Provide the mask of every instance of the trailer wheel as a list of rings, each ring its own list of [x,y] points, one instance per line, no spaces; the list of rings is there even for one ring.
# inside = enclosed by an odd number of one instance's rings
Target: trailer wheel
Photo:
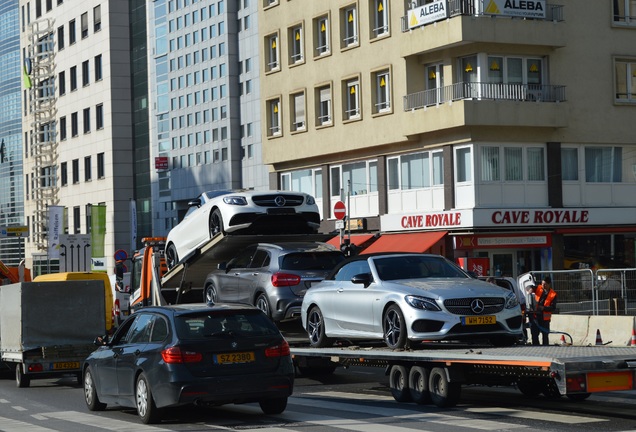
[[[429,378],[429,392],[433,403],[437,406],[441,408],[453,407],[458,403],[461,395],[461,384],[457,382],[453,382],[449,381],[445,368],[436,367],[431,370]]]
[[[430,372],[427,368],[419,366],[415,366],[410,369],[408,384],[412,400],[418,404],[431,404],[431,396],[429,390],[429,378]]]
[[[539,396],[545,388],[545,384],[536,381],[526,380],[522,380],[517,383],[517,387],[524,396],[531,398],[535,398]]]
[[[392,395],[397,402],[409,402],[412,400],[410,391],[408,386],[409,376],[409,370],[405,366],[399,365],[393,365],[390,370],[389,379],[390,390]]]
[[[326,347],[332,345],[332,339],[327,337],[325,331],[324,317],[319,307],[315,306],[309,310],[307,317],[307,329],[310,345],[313,347]]]
[[[392,349],[402,349],[406,347],[407,341],[407,332],[403,314],[397,305],[391,305],[385,312],[383,321],[384,335],[384,340],[387,346]]]
[[[543,393],[547,398],[554,399],[558,399],[562,396],[557,386],[554,382],[551,379],[543,389]]]
[[[169,270],[176,266],[179,261],[177,252],[176,248],[174,244],[170,244],[167,249],[166,252],[166,264]]]
[[[209,224],[210,238],[212,238],[218,234],[223,233],[223,221],[221,213],[219,209],[215,209],[211,214]]]
[[[583,401],[587,399],[591,396],[591,393],[577,393],[575,394],[566,394],[567,398],[568,398],[573,401]]]
[[[16,378],[16,386],[19,388],[26,388],[30,386],[30,377],[26,374],[23,371],[23,365],[22,363],[18,363],[15,370],[16,374],[15,376]]]

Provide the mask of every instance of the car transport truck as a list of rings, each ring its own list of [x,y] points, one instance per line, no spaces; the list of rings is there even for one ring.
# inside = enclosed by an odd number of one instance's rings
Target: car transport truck
[[[18,387],[28,387],[33,379],[72,374],[80,378],[82,361],[95,349],[93,342],[96,335],[104,334],[106,327],[104,285],[102,281],[94,280],[80,281],[48,282],[23,282],[0,286],[0,360],[4,366],[15,369],[16,383]]]

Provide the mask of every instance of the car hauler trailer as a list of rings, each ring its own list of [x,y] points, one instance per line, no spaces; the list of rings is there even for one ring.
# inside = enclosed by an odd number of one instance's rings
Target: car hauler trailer
[[[101,280],[85,281],[43,282],[24,282],[0,286],[0,350],[1,360],[6,366],[15,367],[16,381],[18,387],[29,387],[31,379],[44,378],[66,374],[76,374],[79,380],[82,362],[95,348],[93,341],[99,335],[103,335],[106,330],[104,285]]]
[[[433,403],[440,407],[452,407],[460,401],[462,385],[515,386],[526,396],[533,397],[543,394],[554,399],[564,395],[573,400],[584,400],[593,393],[636,389],[636,347],[584,346],[516,346],[504,348],[485,347],[465,345],[460,348],[452,348],[451,344],[426,344],[420,349],[405,351],[393,351],[387,348],[373,347],[369,348],[353,347],[314,348],[292,347],[291,351],[296,365],[302,370],[310,370],[315,366],[324,370],[337,365],[360,365],[386,368],[391,392],[397,402]]]

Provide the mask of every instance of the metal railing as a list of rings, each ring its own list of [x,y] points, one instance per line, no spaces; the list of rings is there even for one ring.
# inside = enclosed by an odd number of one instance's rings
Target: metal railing
[[[447,4],[448,18],[462,16],[485,17],[489,19],[494,18],[516,19],[525,20],[536,20],[558,22],[564,21],[563,5],[546,4],[545,18],[529,18],[502,16],[488,14],[484,12],[487,4],[487,0],[447,0]],[[409,32],[408,15],[401,17],[401,26],[402,32]],[[416,2],[418,6],[424,6],[424,0],[420,0]]]
[[[410,94],[404,96],[404,110],[408,111],[464,99],[529,101],[534,102],[560,102],[565,101],[565,86],[547,85],[511,84],[466,82],[460,82],[451,85]]]

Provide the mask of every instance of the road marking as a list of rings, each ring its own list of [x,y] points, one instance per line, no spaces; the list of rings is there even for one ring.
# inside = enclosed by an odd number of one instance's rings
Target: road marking
[[[123,421],[75,411],[63,411],[61,412],[56,412],[40,413],[44,417],[76,423],[80,423],[89,427],[96,427],[118,432],[152,432],[161,431],[165,432],[165,429],[157,427],[141,424],[137,416],[134,416],[134,420],[128,421]]]
[[[465,408],[467,412],[483,413],[508,417],[549,421],[553,422],[569,424],[577,424],[599,422],[604,422],[609,420],[604,419],[558,414],[550,413],[542,410],[540,413],[514,409],[490,407],[476,407],[474,408]]]
[[[0,399],[0,403],[10,403],[8,400],[4,399]]]
[[[26,408],[19,406],[12,406],[12,408],[18,411],[27,411],[27,408]]]
[[[3,417],[0,417],[0,430],[4,432],[56,432],[56,430],[43,427],[24,422]]]

